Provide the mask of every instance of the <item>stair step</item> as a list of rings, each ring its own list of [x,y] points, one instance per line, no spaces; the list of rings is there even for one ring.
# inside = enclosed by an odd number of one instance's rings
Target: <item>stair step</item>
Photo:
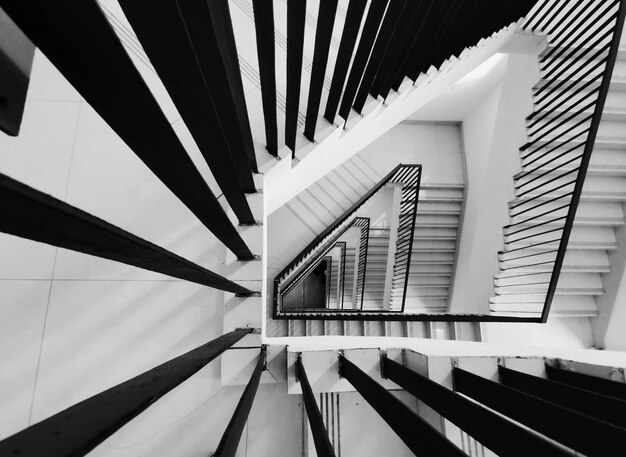
[[[592,317],[597,315],[597,308],[594,296],[584,295],[576,296],[554,296],[550,312],[550,316]],[[536,295],[531,295],[501,296],[490,298],[490,309],[494,312],[540,313],[543,309],[545,300],[545,294],[540,294]]]
[[[347,321],[343,321],[344,329],[343,334],[346,336],[364,336],[364,321],[349,321],[345,320]]]
[[[456,250],[456,242],[449,240],[431,240],[433,241],[416,240],[414,239],[412,246],[412,253],[423,252],[441,252],[454,253]]]
[[[383,321],[364,321],[364,336],[385,336],[385,326]]]
[[[414,240],[452,240],[456,241],[457,235],[457,230],[453,228],[445,228],[447,227],[435,228],[430,227],[428,228],[416,227],[414,231]]]
[[[579,202],[576,213],[575,223],[591,222],[595,220],[607,222],[607,225],[623,225],[624,221],[624,215],[622,205],[617,202]],[[565,202],[558,201],[547,203],[535,209],[526,212],[518,216],[513,216],[510,222],[515,223],[523,221],[535,216],[539,220],[545,220],[563,215],[568,211],[569,206],[559,209],[568,201],[564,198]],[[551,212],[544,216],[540,216],[540,214]]]
[[[535,168],[539,166],[553,168],[581,154],[583,149],[582,146],[574,150],[568,152],[568,148],[560,148],[548,153],[549,150],[544,151],[540,151],[526,158],[522,159],[522,170],[527,171],[531,168]],[[614,167],[617,173],[621,173],[626,167],[626,150],[618,149],[604,149],[595,147],[591,155],[589,168],[588,172],[593,172],[594,169],[602,171]],[[546,165],[546,163],[554,158],[554,161]],[[547,153],[542,157],[544,152]]]
[[[447,287],[425,286],[408,286],[406,289],[406,297],[409,298],[417,297],[428,298],[447,298],[449,295],[449,290]],[[392,290],[391,293],[392,298],[400,298],[404,295],[402,290]]]
[[[448,215],[461,215],[461,203],[454,201],[443,201],[441,202],[424,200],[420,197],[418,200],[418,205],[417,212],[418,216],[423,215],[435,215],[439,214]]]
[[[564,258],[563,265],[569,268],[573,268],[582,271],[607,271],[610,267],[610,262],[606,251],[592,250],[590,251],[567,251]],[[556,257],[556,253],[547,253],[528,258],[512,260],[499,261],[501,270],[519,269],[528,270],[551,268],[553,264],[531,266],[530,264],[534,264],[542,262],[552,262]]]
[[[406,298],[404,312],[407,313],[431,313],[444,312],[447,310],[448,300],[443,298],[408,297]],[[392,306],[398,306],[398,310],[402,300],[398,300],[393,302]]]

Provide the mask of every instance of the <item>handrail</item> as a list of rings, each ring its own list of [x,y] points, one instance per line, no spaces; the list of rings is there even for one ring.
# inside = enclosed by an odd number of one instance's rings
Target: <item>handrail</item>
[[[541,318],[543,322],[547,321],[553,300],[575,217],[590,160],[609,89],[611,79],[617,56],[626,14],[626,0],[621,0],[619,4],[619,10],[615,26],[611,47],[595,109],[576,182],[573,193],[571,205],[566,219],[563,233],[554,266]]]
[[[607,2],[578,2],[570,8],[561,7],[558,14],[550,14],[557,2],[545,1],[526,23],[525,28],[532,22],[530,29],[548,30],[548,44],[552,47],[541,60],[544,84],[535,90],[535,110],[527,119],[528,142],[520,147],[524,169],[514,177],[516,199],[509,204],[510,222],[504,229],[504,249],[497,253],[501,272],[522,271],[513,278],[550,273],[550,282],[540,282],[547,285],[546,293],[540,321],[546,323],[554,297],[601,119],[617,55],[625,18],[626,0]],[[516,291],[531,283],[517,282],[513,285],[498,285],[497,295],[508,294],[507,287],[515,287]],[[562,13],[557,26],[550,26],[549,22],[556,18]],[[592,45],[580,41],[589,35]],[[573,58],[578,58],[574,66],[566,64]],[[522,220],[517,219],[524,213],[528,215]],[[536,249],[549,244],[550,248]],[[558,242],[558,249],[551,248]],[[513,245],[524,241],[522,246]],[[604,43],[610,36],[610,43]],[[508,255],[515,252],[514,258]]]
[[[417,205],[417,194],[419,190],[419,179],[414,178],[421,176],[421,165],[415,164],[399,164],[378,183],[348,209],[332,224],[328,227],[302,250],[274,279],[273,314],[276,319],[283,312],[280,310],[281,284],[291,274],[298,271],[304,264],[320,257],[328,250],[329,245],[349,228],[355,226],[364,226],[364,218],[356,217],[356,211],[360,208],[388,183],[393,182],[407,182],[403,189],[403,196],[407,192],[415,196],[411,205],[414,214],[411,219],[413,228]],[[356,288],[353,304],[357,310],[361,310],[363,306],[366,267],[369,237],[369,218],[365,227],[366,237],[361,237],[357,269]],[[337,311],[333,309],[316,309],[317,312],[327,313]],[[401,216],[411,215],[408,209],[404,209]],[[408,247],[409,252],[411,250],[413,231],[411,231],[410,237],[411,243]],[[301,277],[301,272],[298,272],[296,278]],[[410,264],[410,260],[405,264],[407,268]],[[294,310],[289,310],[288,314],[292,314]],[[403,277],[404,284],[406,288],[406,281]],[[408,270],[405,276],[408,280]],[[295,280],[291,278],[290,283]],[[403,203],[403,208],[407,205]]]

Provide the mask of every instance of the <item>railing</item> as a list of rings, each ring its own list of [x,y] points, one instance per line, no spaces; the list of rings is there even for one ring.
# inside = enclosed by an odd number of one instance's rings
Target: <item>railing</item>
[[[525,23],[524,27],[547,35],[550,49],[541,60],[541,83],[537,86],[534,96],[535,110],[527,119],[528,142],[520,148],[524,170],[515,176],[516,198],[510,205],[511,223],[504,227],[505,249],[498,252],[505,278],[516,278],[515,290],[523,290],[524,286],[546,286],[546,295],[541,317],[542,322],[546,321],[553,301],[602,115],[615,63],[624,22],[625,2],[620,0],[608,1],[560,2],[547,0],[537,6]],[[552,271],[548,281],[545,271]]]
[[[390,309],[397,305],[398,300],[395,297],[401,297],[400,306],[400,312],[404,312],[409,278],[413,242],[417,212],[419,190],[421,179],[421,168],[417,169],[410,169],[401,177],[405,184],[402,188],[401,202],[400,207],[398,232],[394,257],[395,257],[393,269]]]
[[[421,174],[421,165],[407,165],[399,164],[384,178],[353,205],[336,221],[317,237],[282,271],[277,275],[274,281],[273,311],[275,318],[292,318],[299,315],[318,316],[323,320],[336,313],[344,313],[367,312],[363,307],[370,223],[368,218],[357,217],[357,211],[387,184],[396,182],[403,185],[400,228],[401,231],[398,244],[402,251],[397,251],[399,266],[395,271],[402,276],[401,284],[406,287],[413,235],[413,230],[417,205],[417,195],[419,191],[419,178]],[[303,278],[311,270],[311,266],[324,256],[338,239],[351,227],[360,227],[361,231],[356,269],[356,284],[352,309],[311,309],[285,310],[281,308],[282,298],[292,283]],[[393,311],[383,309],[380,313],[388,313]],[[342,275],[345,281],[345,267]]]
[[[354,297],[353,302],[353,307],[356,309],[363,309],[364,290],[367,259],[367,253],[369,241],[370,219],[357,218],[360,219],[358,226],[361,227],[361,233],[359,245],[359,255],[357,265],[357,277]]]
[[[336,233],[319,248],[315,250],[316,254],[307,256],[305,261],[292,270],[292,272],[284,277],[283,281],[276,284],[275,291],[279,306],[282,305],[283,298],[305,279],[309,273],[313,270],[334,247],[339,245],[340,249],[343,242],[343,257],[344,261],[341,275],[343,279],[342,283],[341,308],[343,307],[345,296],[345,292],[343,288],[345,284],[345,256],[346,242],[336,241],[351,228],[355,227],[360,229],[360,246],[364,245],[367,246],[367,242],[369,235],[369,218],[364,218],[356,217],[351,223],[344,227]],[[357,279],[357,287],[356,291],[362,296],[362,288],[364,284],[364,271],[360,284],[361,290]],[[320,312],[324,310],[315,308]]]

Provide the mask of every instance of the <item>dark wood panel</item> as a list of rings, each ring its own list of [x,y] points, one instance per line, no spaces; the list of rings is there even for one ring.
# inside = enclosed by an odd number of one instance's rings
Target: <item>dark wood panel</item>
[[[0,220],[0,231],[25,238],[108,259],[204,285],[236,293],[247,294],[249,290],[177,255],[53,197],[45,194],[4,175],[0,174],[0,212],[4,215]]]
[[[35,457],[47,456],[54,457],[79,456],[85,455],[167,393],[189,378],[231,346],[249,333],[252,329],[240,329],[221,336],[197,348],[74,405],[0,442],[0,455],[6,456]]]
[[[95,0],[67,0],[60,3],[41,0],[25,0],[21,1],[1,0],[0,5],[15,22],[96,111],[147,166],[196,216],[208,228],[232,251],[241,259],[250,259],[254,257],[246,245],[187,154],[168,121]]]
[[[337,0],[320,0],[317,23],[314,53],[310,83],[304,134],[306,138],[313,142],[315,139],[315,133],[321,97],[326,70],[330,46],[337,7]]]
[[[184,7],[180,8],[175,0],[156,2],[149,0],[120,0],[120,4],[147,54],[164,84],[230,205],[242,224],[251,224],[255,222],[244,193],[256,191],[242,144],[238,149],[232,140],[241,138],[233,101],[229,94],[227,76],[217,48],[217,43],[208,27],[204,24],[209,21],[208,11],[193,11],[195,20],[191,21],[187,13],[184,20],[180,12],[191,13]],[[238,154],[243,160],[236,169],[234,159]],[[203,2],[186,2],[185,5],[197,5]],[[210,68],[198,64],[203,61],[210,64]],[[199,28],[196,23],[203,19],[203,27]]]

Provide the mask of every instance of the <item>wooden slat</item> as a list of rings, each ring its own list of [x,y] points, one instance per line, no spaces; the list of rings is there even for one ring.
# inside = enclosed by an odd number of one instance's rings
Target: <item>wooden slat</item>
[[[255,222],[243,191],[255,192],[253,179],[243,149],[236,150],[232,140],[241,137],[233,102],[229,96],[228,83],[224,66],[220,59],[217,44],[208,27],[201,28],[210,32],[201,34],[205,45],[196,49],[189,37],[193,38],[196,45],[201,41],[191,32],[199,30],[182,18],[176,0],[168,0],[155,3],[150,0],[120,0],[120,5],[136,33],[142,45],[170,95],[230,205],[242,224],[251,224]],[[210,73],[199,65],[200,60],[209,60],[212,64]],[[244,161],[236,170],[234,159],[238,154]],[[196,11],[196,22],[202,18],[208,21],[208,14],[203,15]],[[199,4],[203,2],[186,2],[186,5]]]
[[[476,403],[430,379],[384,356],[382,360],[384,375],[415,396],[442,416],[456,425],[467,434],[498,455],[515,456],[524,457],[529,455],[556,456],[567,456],[571,453],[559,448],[547,440]]]
[[[352,56],[367,0],[350,0],[346,15],[345,21],[332,79],[328,98],[324,114],[324,118],[333,124],[337,109]]]
[[[241,259],[249,259],[254,257],[189,157],[162,111],[95,0],[68,0],[60,3],[41,0],[26,0],[20,1],[0,0],[0,5],[35,44],[95,110],[150,169],[198,218],[210,230],[232,251]]]
[[[258,387],[262,373],[265,369],[266,357],[266,348],[263,346],[256,366],[249,381],[231,418],[221,439],[217,449],[212,457],[235,457],[241,438],[242,433],[247,421]]]
[[[20,129],[27,93],[35,48],[31,42],[7,15],[4,11],[0,9],[0,130],[11,136],[17,136]]]
[[[455,390],[492,409],[562,444],[586,455],[605,455],[606,449],[619,449],[626,438],[626,429],[621,428],[574,411],[498,383],[459,368],[454,368],[453,374]]]
[[[301,386],[303,398],[311,432],[312,432],[316,453],[318,457],[335,457],[335,453],[328,436],[328,432],[323,422],[323,419],[317,404],[302,362],[300,353],[296,360],[296,376]]]
[[[239,134],[241,137],[250,168],[254,173],[258,173],[256,158],[246,103],[237,50],[229,7],[228,0],[212,0],[205,2],[193,2],[177,0],[188,26],[193,23],[194,27],[190,31],[194,44],[202,41],[201,29],[210,25],[200,19],[203,18],[193,16],[194,6],[207,5],[210,13],[211,24],[226,70],[230,87],[230,91],[234,104],[240,130]],[[193,39],[193,33],[198,33],[200,37],[199,41]],[[186,13],[188,7],[192,9],[191,15]],[[209,62],[205,62],[208,68],[211,68]],[[197,53],[202,59],[202,52]]]
[[[365,69],[370,54],[386,8],[389,0],[373,0],[370,5],[361,36],[346,85],[339,110],[339,114],[344,120],[348,119],[354,98]]]
[[[306,0],[288,0],[287,5],[287,84],[285,123],[285,144],[295,153],[298,115],[302,69],[303,56],[304,34],[306,11]]]
[[[405,2],[411,0],[390,0],[389,4],[369,60],[354,101],[353,108],[359,113],[361,113],[381,63],[387,48],[391,36],[399,18]]]
[[[261,92],[264,117],[266,140],[266,149],[272,155],[277,156],[278,142],[276,99],[276,74],[274,28],[273,5],[272,1],[268,2],[265,0],[253,0],[254,17],[256,34],[257,52],[259,64],[259,73],[261,84]]]
[[[435,13],[437,0],[422,0],[421,7],[414,19],[412,27],[412,42],[406,54],[396,68],[392,86],[394,90],[398,91],[400,86],[408,74],[409,63],[413,61],[415,53],[423,46],[426,33],[431,20],[430,19]]]
[[[320,0],[317,23],[314,53],[311,76],[309,88],[309,93],[304,134],[306,138],[313,142],[315,138],[315,132],[321,97],[328,58],[330,45],[337,7],[337,0]]]
[[[34,457],[49,456],[53,457],[85,455],[167,393],[188,379],[251,331],[251,329],[239,329],[219,337],[199,347],[74,405],[0,442],[0,455],[7,456]]]
[[[382,67],[385,73],[379,72],[379,86],[377,90],[378,94],[385,98],[387,97],[405,62],[421,28],[423,22],[432,4],[432,0],[417,0],[405,3],[405,11],[397,28],[398,34],[394,33],[396,43],[387,54],[383,62]],[[403,73],[402,80],[406,76]]]
[[[375,97],[379,95],[386,96],[386,91],[383,95],[383,86],[389,74],[396,65],[405,45],[405,41],[410,41],[407,37],[408,33],[411,32],[410,27],[419,8],[421,2],[413,0],[405,2],[395,27],[389,39],[389,43],[383,57],[378,71],[370,89],[370,93]]]
[[[339,357],[340,376],[346,378],[398,436],[415,455],[443,456],[466,456],[463,452],[412,410],[408,406],[379,384],[343,355]]]
[[[120,262],[211,287],[236,293],[246,294],[252,292],[247,289],[177,255],[68,204],[25,185],[0,173],[0,213],[4,215],[0,220],[0,231],[25,238],[84,253]]]

